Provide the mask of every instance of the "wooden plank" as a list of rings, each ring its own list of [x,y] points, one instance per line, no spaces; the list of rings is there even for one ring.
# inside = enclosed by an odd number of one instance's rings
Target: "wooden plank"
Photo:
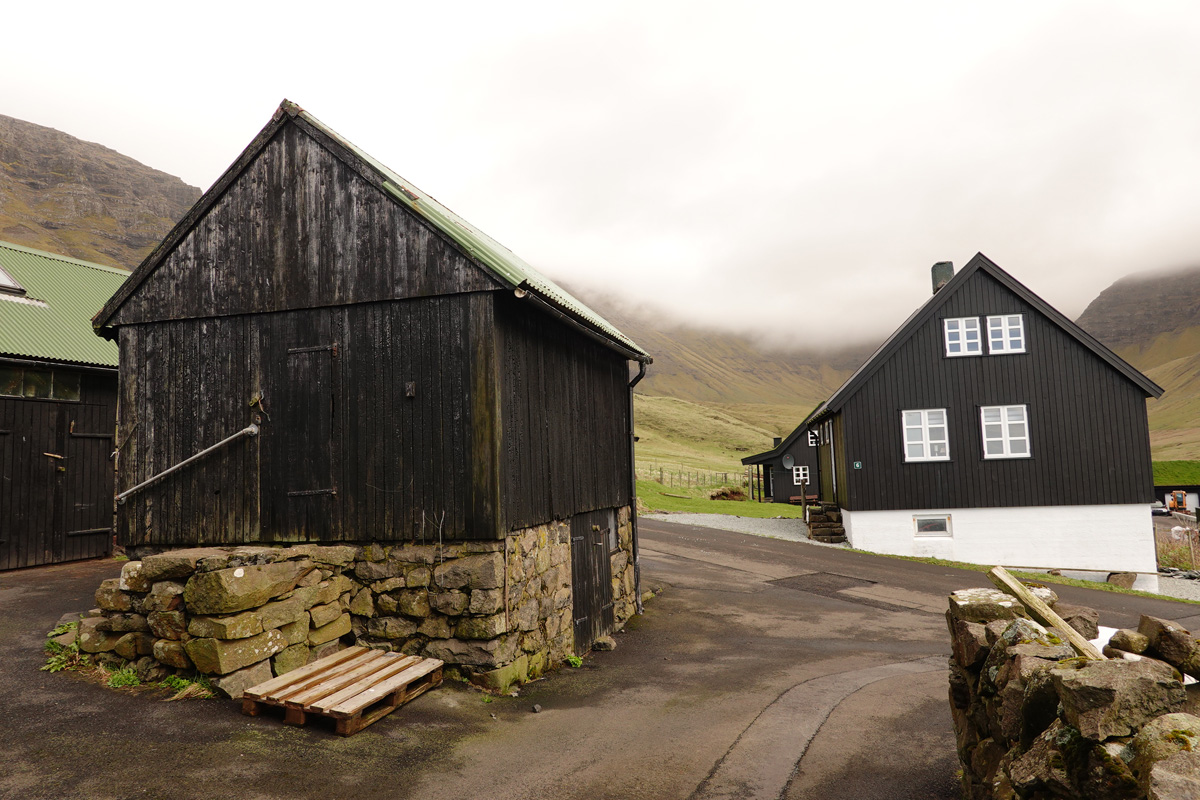
[[[281,696],[287,706],[305,707],[338,691],[366,676],[374,674],[387,667],[390,660],[385,651],[371,650],[371,657],[351,664],[338,666],[325,672],[322,681],[306,689],[284,695],[276,693],[277,698]]]
[[[418,656],[407,656],[396,653],[388,653],[384,656],[392,662],[382,669],[363,678],[333,693],[305,705],[306,710],[330,715],[337,706],[352,699],[400,673],[422,662],[422,658]],[[376,700],[382,694],[374,694],[370,700],[354,710],[358,710]]]
[[[245,690],[244,695],[256,699],[260,698],[290,686],[331,666],[335,666],[359,657],[370,655],[371,651],[367,648],[356,645],[294,670]]]
[[[360,691],[343,702],[329,709],[328,714],[336,716],[342,715],[351,716],[357,714],[382,698],[395,691],[405,689],[405,700],[415,696],[441,680],[431,681],[411,692],[407,691],[408,684],[441,669],[443,662],[436,659],[418,659],[416,663],[384,681]]]
[[[1074,649],[1083,657],[1093,660],[1107,660],[1105,656],[1042,601],[1035,596],[1025,586],[1002,567],[998,566],[988,572],[989,579],[1002,591],[1011,594],[1022,602],[1035,620],[1046,626],[1060,629]]]

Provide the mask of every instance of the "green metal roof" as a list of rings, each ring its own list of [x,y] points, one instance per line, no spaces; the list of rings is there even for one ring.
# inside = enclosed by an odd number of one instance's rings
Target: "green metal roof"
[[[125,271],[0,241],[0,267],[26,291],[23,295],[0,291],[0,355],[116,367],[118,363],[118,348],[115,344],[98,337],[92,329],[91,318],[124,282],[129,274]]]
[[[285,100],[282,109],[297,115],[349,150],[357,157],[377,171],[384,179],[383,188],[392,197],[419,214],[465,249],[469,254],[514,288],[531,292],[551,305],[576,318],[649,361],[648,354],[610,323],[508,249],[462,218],[298,106]]]

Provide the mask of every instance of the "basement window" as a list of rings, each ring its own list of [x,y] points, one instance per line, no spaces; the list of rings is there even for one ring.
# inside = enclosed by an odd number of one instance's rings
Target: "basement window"
[[[76,372],[40,369],[29,369],[4,365],[0,365],[0,396],[6,396],[36,399],[54,399],[68,401],[80,401],[80,374]]]
[[[944,332],[946,355],[952,357],[982,355],[982,346],[980,326],[978,316],[967,318],[949,318],[944,320]]]
[[[905,462],[934,461],[946,461],[950,459],[948,444],[946,409],[902,410],[902,422]]]
[[[919,537],[935,537],[952,538],[952,532],[950,515],[922,515],[913,517],[914,525],[914,536]]]
[[[1012,315],[992,316],[987,317],[989,349],[989,354],[1001,354],[1022,353],[1026,352],[1023,324],[1023,315],[1019,314]]]

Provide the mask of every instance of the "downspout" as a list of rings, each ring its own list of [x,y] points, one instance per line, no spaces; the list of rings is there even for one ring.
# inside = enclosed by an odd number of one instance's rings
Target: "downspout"
[[[646,373],[647,362],[639,359],[639,372],[629,384],[629,456],[631,472],[631,493],[630,516],[631,525],[635,583],[635,597],[636,613],[640,615],[644,613],[640,576],[640,556],[637,517],[637,502],[635,448],[636,437],[634,430],[634,388]]]

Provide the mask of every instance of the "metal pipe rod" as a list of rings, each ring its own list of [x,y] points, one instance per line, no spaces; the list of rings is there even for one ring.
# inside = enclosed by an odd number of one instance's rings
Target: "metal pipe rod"
[[[245,428],[167,469],[117,495],[117,503],[122,505],[127,497],[143,489],[153,483],[173,473],[230,443],[244,436],[256,436],[259,432],[259,426],[254,423]]]

